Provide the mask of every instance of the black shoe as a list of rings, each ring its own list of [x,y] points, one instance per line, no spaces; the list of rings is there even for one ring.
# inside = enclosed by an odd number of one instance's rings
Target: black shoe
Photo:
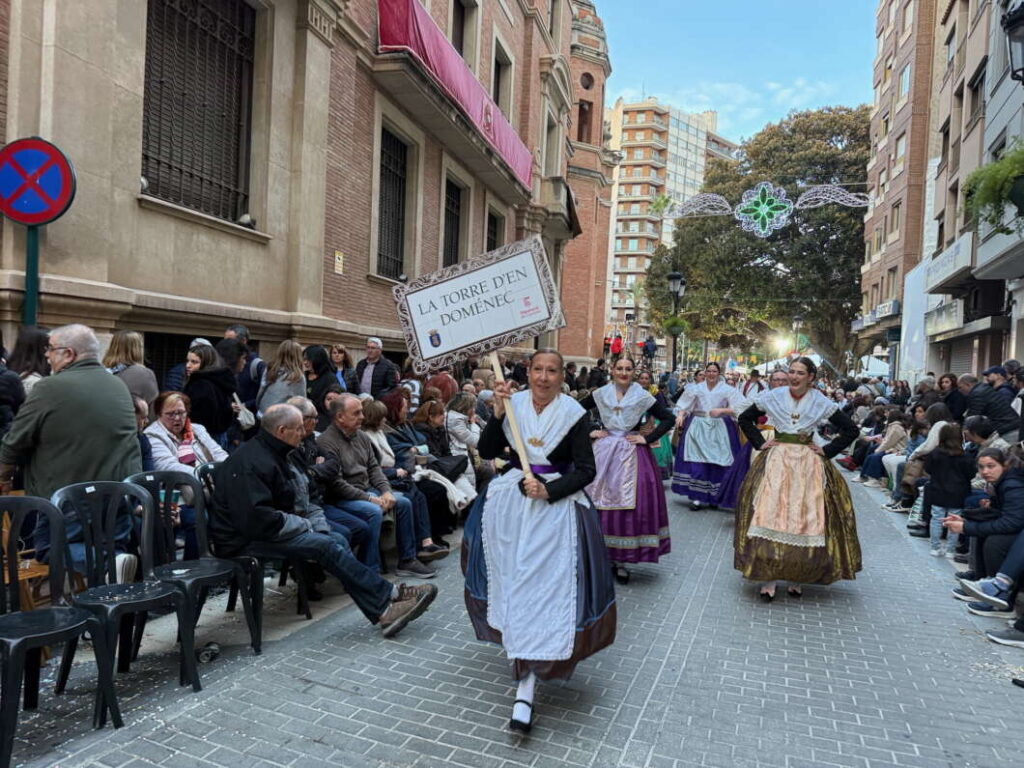
[[[908,534],[913,537],[928,538],[930,534],[927,528],[916,528],[908,530]]]
[[[533,706],[532,702],[524,701],[526,700],[517,699],[513,704],[523,704],[529,707],[530,713],[529,721],[523,721],[515,719],[514,717],[510,719],[509,724],[510,729],[516,731],[527,734],[531,731],[532,726]]]
[[[958,580],[978,581],[982,577],[972,570],[967,570],[965,571],[958,572],[953,575]]]
[[[791,597],[800,598],[802,597],[802,588],[798,587],[787,587],[787,595]]]
[[[628,584],[630,575],[630,573],[626,567],[622,565],[613,566],[615,580],[620,584]]]
[[[966,554],[955,554],[953,560],[955,563],[962,564],[969,564],[969,556]]]
[[[701,509],[703,505],[699,502],[695,501],[691,501],[689,507],[690,505],[691,511],[692,510],[696,511]]]

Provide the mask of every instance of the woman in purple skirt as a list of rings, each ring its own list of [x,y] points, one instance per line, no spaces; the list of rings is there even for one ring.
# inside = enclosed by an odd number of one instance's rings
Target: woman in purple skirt
[[[692,509],[698,509],[704,504],[732,509],[736,506],[739,490],[750,463],[750,446],[741,444],[735,416],[747,408],[748,402],[737,389],[721,381],[721,368],[717,362],[709,362],[705,369],[705,380],[700,383],[687,385],[675,408],[678,415],[676,425],[681,431],[674,468],[672,490],[688,498]]]
[[[671,550],[666,500],[661,478],[651,448],[673,425],[673,413],[634,380],[634,362],[623,356],[616,363],[612,372],[613,382],[597,389],[580,403],[585,409],[598,409],[602,428],[591,432],[598,476],[586,489],[599,512],[607,550],[618,582],[628,583],[627,563],[656,562]],[[659,422],[647,435],[638,434],[638,430],[649,417]]]

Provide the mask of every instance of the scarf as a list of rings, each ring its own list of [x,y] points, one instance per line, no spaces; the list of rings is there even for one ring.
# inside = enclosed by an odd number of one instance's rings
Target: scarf
[[[177,450],[177,458],[180,463],[191,466],[195,465],[197,461],[197,457],[194,446],[195,441],[192,424],[189,418],[186,418],[184,427]]]

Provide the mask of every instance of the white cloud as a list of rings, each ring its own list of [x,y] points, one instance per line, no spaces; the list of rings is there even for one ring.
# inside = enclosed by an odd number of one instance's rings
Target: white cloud
[[[732,140],[750,136],[768,122],[779,120],[792,110],[821,107],[839,91],[836,85],[825,81],[814,81],[799,77],[790,82],[765,81],[759,84],[707,81],[690,84],[665,92],[646,92],[634,87],[622,88],[611,100],[620,97],[627,101],[637,101],[653,95],[663,102],[688,112],[718,111],[718,131]]]

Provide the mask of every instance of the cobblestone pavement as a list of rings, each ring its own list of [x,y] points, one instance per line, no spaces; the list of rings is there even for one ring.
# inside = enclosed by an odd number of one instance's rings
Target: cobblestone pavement
[[[98,732],[88,730],[92,668],[77,664],[68,696],[57,699],[44,690],[39,711],[22,715],[14,761],[29,766],[224,767],[295,766],[550,768],[623,766],[753,768],[918,766],[922,768],[993,768],[1024,765],[1021,719],[1024,691],[1009,684],[1009,677],[1023,672],[1024,652],[986,642],[982,630],[1002,623],[970,616],[950,595],[952,566],[927,556],[925,541],[906,537],[903,517],[878,510],[881,493],[856,486],[854,492],[866,568],[858,579],[824,588],[808,587],[802,600],[783,596],[765,606],[731,568],[732,515],[716,511],[689,512],[676,497],[671,501],[674,552],[658,566],[636,567],[630,584],[619,591],[619,631],[615,645],[581,665],[572,682],[541,686],[534,732],[523,740],[505,730],[513,690],[500,649],[475,641],[464,611],[457,558],[442,561],[441,596],[428,613],[393,641],[383,640],[354,608],[346,608],[268,644],[258,659],[239,644],[203,668],[205,690],[197,695],[172,684],[176,659],[170,652],[144,654],[130,674],[119,676],[127,726]]]

